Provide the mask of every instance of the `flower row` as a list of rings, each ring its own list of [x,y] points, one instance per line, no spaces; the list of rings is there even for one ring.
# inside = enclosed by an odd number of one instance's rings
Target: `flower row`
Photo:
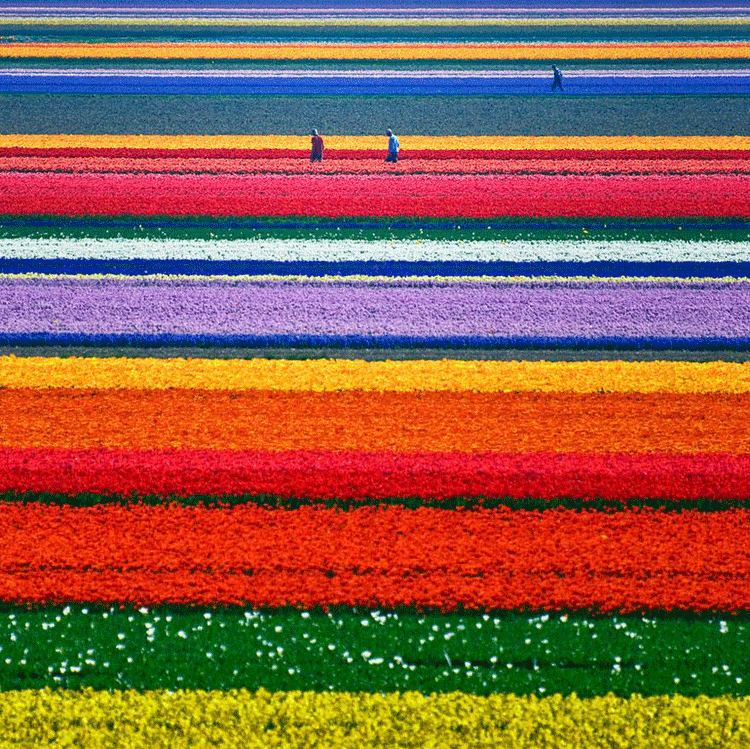
[[[163,502],[171,500],[241,503],[248,501],[262,504],[290,506],[328,502],[347,505],[371,501],[420,504],[451,500],[459,506],[486,498],[514,506],[519,502],[541,507],[569,498],[574,507],[597,500],[616,503],[650,499],[666,507],[705,500],[721,506],[744,501],[750,496],[750,458],[745,454],[604,454],[531,453],[527,454],[475,453],[273,451],[183,449],[103,450],[97,446],[90,449],[34,449],[0,448],[0,491],[16,493],[21,500],[29,492],[55,493],[55,502],[87,505],[126,500],[132,496],[156,495]]]
[[[619,574],[628,578],[643,577],[648,571],[745,576],[750,565],[744,550],[750,530],[750,512],[738,509],[709,513],[690,511],[671,513],[644,508],[614,512],[555,510],[539,513],[501,508],[458,511],[424,507],[413,510],[400,507],[359,507],[343,513],[334,509],[307,507],[291,510],[246,506],[222,508],[132,505],[79,508],[13,503],[0,506],[0,524],[5,542],[1,570],[46,568],[79,572],[122,568],[155,573],[191,569],[219,575],[242,570],[254,573],[332,571],[333,575],[348,574],[397,576],[432,571],[469,575],[509,572],[531,576],[556,571],[565,576]]]
[[[79,508],[13,503],[0,507],[5,552],[0,567],[0,601],[46,603],[61,601],[195,604],[311,607],[338,605],[459,609],[638,611],[651,610],[734,611],[750,609],[747,550],[750,515],[747,510],[667,513],[646,509],[610,513],[559,509],[540,513],[500,508],[460,511],[429,508],[363,507],[344,512],[325,508],[271,509],[251,505],[220,508],[134,505]]]
[[[0,212],[8,214],[94,215],[259,216],[402,216],[490,218],[500,216],[600,216],[625,217],[703,216],[742,217],[750,216],[750,175],[619,176],[503,175],[271,175],[77,174],[0,172]]]
[[[118,94],[148,96],[211,95],[238,96],[396,97],[406,96],[423,99],[434,96],[453,97],[550,96],[550,78],[545,70],[530,75],[527,71],[420,69],[403,70],[384,67],[356,70],[341,68],[335,70],[319,66],[314,72],[286,67],[259,69],[218,68],[206,69],[141,66],[100,68],[94,73],[85,69],[3,68],[0,72],[0,94],[31,94],[109,96]],[[672,69],[644,75],[633,71],[593,71],[580,68],[565,81],[567,96],[729,96],[742,94],[748,84],[748,74],[742,71],[705,70],[701,71]],[[561,52],[557,45],[552,53],[556,58]],[[362,45],[352,45],[361,52]]]
[[[298,391],[137,390],[0,389],[0,446],[16,448],[64,448],[161,449],[170,448],[252,450],[277,452],[291,450],[388,452],[513,453],[720,453],[737,455],[750,452],[750,436],[745,426],[745,411],[750,403],[750,394],[690,393],[534,393]]]
[[[499,694],[484,698],[456,693],[426,697],[413,692],[387,694],[290,692],[245,692],[164,691],[140,693],[116,690],[93,692],[9,692],[0,696],[0,718],[6,726],[7,746],[30,748],[63,740],[97,749],[115,744],[140,749],[155,746],[236,749],[290,749],[294,747],[322,745],[351,749],[427,745],[436,749],[486,747],[501,749],[564,749],[584,745],[593,749],[625,748],[640,745],[656,749],[690,749],[699,745],[730,749],[750,742],[747,699],[663,696],[650,698],[609,696],[587,700],[576,696],[535,699]]]
[[[456,157],[426,158],[419,152],[402,155],[397,167],[383,162],[384,152],[362,152],[354,158],[326,152],[324,161],[311,167],[307,152],[286,158],[253,156],[244,152],[238,157],[227,156],[210,158],[197,156],[149,158],[100,156],[0,156],[0,172],[70,172],[115,174],[123,173],[270,174],[359,174],[399,173],[438,174],[572,174],[595,175],[628,174],[747,174],[750,170],[750,159],[679,159],[671,157],[638,159],[612,158],[608,159],[544,158],[521,159],[516,156],[508,159],[490,158],[469,158],[459,150]]]
[[[204,261],[273,262],[298,273],[295,263],[306,263],[337,274],[367,272],[368,264],[377,264],[368,274],[399,275],[388,271],[389,267],[402,269],[400,275],[425,274],[419,264],[427,265],[430,274],[473,275],[478,269],[488,275],[503,275],[504,263],[518,275],[525,267],[536,274],[575,276],[576,272],[556,272],[554,265],[579,264],[578,275],[598,275],[610,263],[613,271],[604,275],[661,275],[660,268],[669,268],[668,274],[679,276],[681,266],[696,276],[696,264],[708,276],[708,266],[716,264],[724,275],[732,276],[732,263],[747,275],[746,265],[750,260],[750,242],[745,238],[730,241],[726,239],[591,239],[585,226],[574,239],[509,239],[500,234],[493,239],[490,230],[479,240],[471,236],[464,238],[458,230],[442,238],[433,238],[435,231],[416,229],[411,236],[401,238],[390,232],[380,239],[357,237],[338,239],[327,236],[256,237],[231,239],[210,234],[193,238],[177,238],[66,236],[61,226],[58,237],[14,236],[0,239],[0,259],[59,260],[64,273],[65,261],[142,261],[164,261],[163,268],[169,269],[168,261],[191,261],[183,267],[183,273],[210,273]],[[628,263],[642,263],[645,272],[627,274]],[[459,270],[452,270],[451,263],[459,265]],[[312,271],[306,275],[326,275]]]
[[[576,138],[572,147],[566,147],[563,139],[523,138],[517,147],[507,147],[507,143],[519,142],[517,137],[502,138],[440,137],[406,136],[410,148],[402,153],[408,161],[464,163],[499,162],[509,165],[516,161],[542,164],[546,161],[571,163],[584,167],[587,162],[637,162],[646,165],[652,162],[666,166],[673,162],[693,164],[710,163],[719,168],[724,161],[745,172],[750,154],[750,139],[735,138],[731,141],[692,136],[688,138],[646,138],[635,141],[640,147],[604,135]],[[261,161],[295,162],[310,156],[309,138],[292,136],[180,136],[177,142],[167,136],[66,136],[52,135],[14,136],[0,135],[0,163],[18,163],[51,162],[105,160],[109,164],[136,162],[147,164],[154,160],[219,163],[254,163]],[[325,159],[345,162],[377,159],[383,155],[382,141],[371,137],[366,142],[357,136],[326,136]],[[210,147],[218,137],[221,147]]]
[[[431,136],[415,134],[399,136],[410,153],[426,151],[430,154],[451,154],[460,151],[472,156],[482,152],[496,152],[504,156],[517,152],[524,157],[535,157],[538,153],[551,152],[555,154],[576,156],[580,151],[600,154],[612,152],[632,153],[641,159],[646,153],[674,152],[677,157],[736,154],[739,158],[746,152],[750,157],[750,136],[707,136],[703,135],[667,136],[618,136],[596,135],[573,136],[479,135]],[[231,157],[246,151],[256,152],[277,151],[310,152],[310,135],[279,134],[217,135],[177,134],[109,134],[77,133],[69,134],[24,133],[20,134],[0,134],[0,154],[13,155],[37,151],[37,155],[53,153],[72,153],[78,155],[92,155],[106,149],[101,155],[114,155],[133,150],[154,155],[163,155],[164,151],[176,155],[189,155],[197,150],[211,154],[228,150]],[[369,135],[324,135],[327,146],[331,151],[382,152],[384,137]]]
[[[105,390],[124,389],[270,390],[320,392],[340,391],[419,392],[451,391],[455,392],[640,393],[750,393],[750,362],[626,361],[467,361],[452,359],[435,360],[371,361],[352,359],[252,359],[45,357],[0,356],[0,387],[37,389],[60,388]]]
[[[549,44],[536,42],[470,43],[364,43],[350,44],[338,42],[280,44],[276,43],[219,42],[74,42],[50,43],[6,42],[3,46],[3,57],[11,59],[51,59],[150,60],[314,60],[485,60],[489,61],[566,60],[702,60],[746,59],[750,54],[750,45],[744,42],[683,42],[676,44],[665,42],[592,42],[578,43],[564,42]]]
[[[33,277],[0,275],[0,339],[8,343],[53,340],[86,342],[86,338],[127,342],[174,341],[288,345],[295,342],[322,345],[350,345],[547,346],[710,348],[714,345],[743,346],[750,333],[750,282],[746,279],[662,280],[658,279],[602,280],[471,278],[380,278],[148,277],[85,277],[53,276]]]

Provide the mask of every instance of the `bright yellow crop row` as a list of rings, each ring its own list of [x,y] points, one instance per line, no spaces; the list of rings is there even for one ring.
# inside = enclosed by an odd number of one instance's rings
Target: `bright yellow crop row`
[[[297,60],[318,59],[341,60],[446,60],[621,60],[644,59],[742,59],[750,57],[750,45],[740,42],[718,43],[689,42],[683,43],[545,43],[425,44],[403,43],[375,44],[331,44],[193,43],[143,43],[9,43],[0,45],[0,58],[191,59]]]
[[[750,150],[750,137],[742,136],[463,136],[433,136],[399,134],[399,138],[405,148],[412,150],[674,150]],[[157,135],[33,134],[0,134],[0,148],[36,148],[40,149],[63,148],[195,149],[309,149],[310,135]],[[330,149],[365,150],[383,148],[383,135],[367,135],[349,136],[324,133],[326,146]]]
[[[670,696],[618,698],[611,695],[590,699],[556,695],[544,698],[497,695],[482,698],[457,692],[426,697],[414,692],[384,694],[241,691],[219,692],[187,691],[121,692],[28,690],[0,694],[0,749],[82,746],[91,749],[116,746],[126,749],[229,747],[240,749],[288,749],[313,746],[335,749],[356,749],[392,747],[526,749],[694,749],[701,747],[736,749],[750,746],[750,698],[719,698]]]
[[[750,363],[658,361],[650,362],[598,361],[571,362],[426,360],[376,361],[322,359],[300,360],[268,359],[179,359],[71,357],[59,358],[1,356],[0,361],[0,388],[154,389],[177,388],[223,390],[343,391],[351,390],[380,391],[570,392],[575,393],[605,392],[734,393],[750,392]]]

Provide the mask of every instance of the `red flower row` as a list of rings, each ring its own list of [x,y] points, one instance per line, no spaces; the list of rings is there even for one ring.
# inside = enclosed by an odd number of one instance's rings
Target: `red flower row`
[[[292,605],[303,609],[341,605],[375,608],[415,607],[419,608],[503,610],[581,610],[625,613],[672,610],[737,612],[750,610],[750,581],[739,577],[717,579],[711,574],[653,572],[644,576],[624,577],[617,575],[497,572],[468,575],[442,571],[372,574],[352,573],[267,571],[239,574],[198,570],[146,572],[138,570],[60,570],[0,572],[0,600],[16,603],[54,604],[65,603],[126,603],[145,606],[165,604],[206,606],[227,605],[280,608]]]
[[[550,160],[571,159],[576,161],[605,159],[640,160],[714,160],[718,159],[741,160],[750,159],[750,150],[672,149],[665,150],[595,149],[586,150],[570,149],[524,149],[502,150],[467,149],[410,149],[401,151],[401,158],[407,160],[418,159],[441,160]],[[118,158],[186,158],[231,159],[309,159],[309,149],[239,149],[217,148],[213,149],[191,148],[174,149],[164,148],[45,148],[1,147],[0,157],[95,157]],[[336,149],[326,148],[325,160],[382,160],[384,153],[383,149]]]
[[[0,173],[0,213],[17,214],[94,215],[252,215],[477,217],[482,218],[505,215],[528,216],[750,216],[750,176],[734,175],[644,176],[580,176],[542,175],[526,176],[472,175],[295,175],[226,176],[146,174],[124,175],[25,173]]]
[[[164,602],[209,604],[298,605],[436,606],[448,610],[456,607],[636,610],[648,608],[706,610],[750,610],[750,510],[668,513],[642,510],[611,513],[562,511],[532,512],[499,510],[461,511],[368,507],[346,512],[320,509],[270,510],[247,506],[221,509],[179,507],[111,506],[82,509],[16,504],[0,506],[0,528],[5,544],[0,570],[0,601],[126,601],[144,604]]]
[[[266,494],[315,499],[384,499],[390,497],[418,497],[438,500],[453,497],[499,497],[552,499],[568,497],[623,500],[645,498],[692,500],[703,498],[735,500],[750,497],[750,455],[713,454],[559,454],[339,452],[292,451],[272,452],[174,449],[137,451],[119,450],[31,449],[1,448],[0,453],[0,491],[78,493],[187,495]]]
[[[310,174],[366,174],[393,173],[394,165],[384,163],[382,159],[328,159],[311,167],[307,158],[150,157],[110,157],[97,155],[82,157],[68,156],[0,157],[0,171],[23,171],[127,173],[132,172],[155,173],[248,174]],[[670,158],[656,159],[499,159],[433,159],[411,158],[399,162],[397,171],[405,173],[449,174],[504,174],[567,173],[588,175],[607,174],[741,174],[750,171],[750,159],[679,160]]]

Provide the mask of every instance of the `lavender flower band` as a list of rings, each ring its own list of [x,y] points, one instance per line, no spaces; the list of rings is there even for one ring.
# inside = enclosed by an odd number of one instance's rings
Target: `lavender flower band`
[[[750,338],[750,282],[556,282],[516,282],[344,281],[292,281],[151,278],[147,279],[25,278],[0,278],[0,335],[107,336],[111,335],[236,337],[303,336],[449,338],[453,337],[506,338]]]

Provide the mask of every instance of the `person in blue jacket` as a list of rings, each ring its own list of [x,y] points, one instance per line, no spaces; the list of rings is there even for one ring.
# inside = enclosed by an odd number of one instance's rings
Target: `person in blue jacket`
[[[400,146],[399,141],[393,133],[391,129],[387,129],[385,135],[389,137],[388,146],[388,154],[384,161],[396,163],[398,160],[398,153]]]

